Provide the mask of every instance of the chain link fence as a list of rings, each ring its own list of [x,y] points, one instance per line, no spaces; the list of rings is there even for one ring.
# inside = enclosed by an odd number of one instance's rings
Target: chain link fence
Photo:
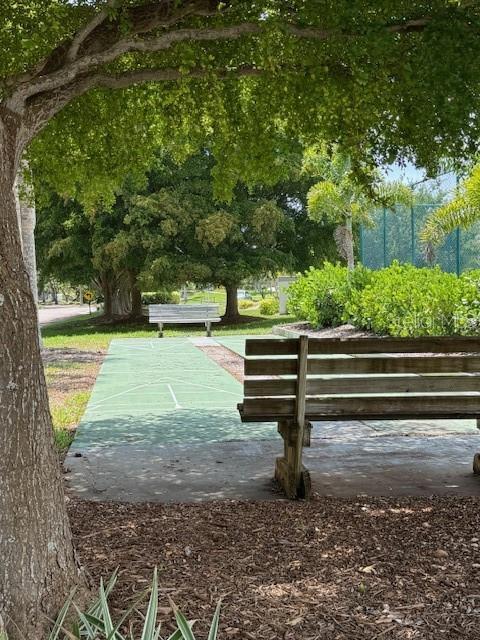
[[[423,204],[412,207],[397,207],[393,210],[389,209],[378,209],[373,217],[373,225],[368,227],[364,226],[360,227],[360,260],[367,268],[378,269],[389,266],[394,260],[404,263],[410,263],[420,267],[439,265],[442,270],[459,274],[470,269],[480,269],[480,221],[467,230],[459,229],[448,235],[442,245],[437,247],[432,261],[427,260],[424,247],[420,239],[420,234],[427,217],[438,205]]]

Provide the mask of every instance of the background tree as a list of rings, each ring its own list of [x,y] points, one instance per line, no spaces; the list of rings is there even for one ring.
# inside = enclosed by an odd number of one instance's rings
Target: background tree
[[[179,152],[200,147],[199,141],[207,137],[214,141],[214,154],[223,160],[216,173],[218,183],[227,193],[239,179],[250,185],[260,174],[270,179],[274,172],[275,130],[297,135],[310,144],[317,140],[335,141],[353,154],[391,162],[398,155],[434,169],[440,158],[472,152],[478,147],[480,121],[478,117],[480,76],[479,8],[476,3],[433,0],[427,5],[393,0],[333,3],[315,0],[291,4],[282,0],[227,2],[212,0],[181,0],[172,4],[159,0],[109,1],[21,0],[0,6],[0,256],[2,363],[0,370],[0,448],[4,453],[0,497],[1,616],[15,619],[11,636],[41,637],[47,614],[51,615],[75,583],[83,584],[73,553],[58,463],[53,449],[52,430],[37,333],[36,311],[22,253],[13,186],[26,149],[33,172],[53,175],[73,185],[77,177],[92,177],[90,193],[118,180],[126,157],[137,168],[149,158],[149,139],[178,145]],[[123,161],[113,177],[93,171],[101,151]],[[86,129],[92,144],[84,155],[72,153]],[[109,137],[121,123],[124,143],[115,147]],[[160,87],[137,88],[138,83],[155,83]]]
[[[387,182],[381,178],[379,171],[367,166],[354,167],[351,157],[336,147],[330,150],[324,146],[307,150],[304,163],[304,170],[313,175],[320,176],[321,180],[312,186],[308,193],[308,208],[311,219],[317,222],[329,222],[336,225],[334,236],[340,256],[346,260],[348,268],[352,270],[355,264],[354,239],[354,225],[372,223],[372,214],[379,205],[392,207],[396,204],[412,204],[413,194],[410,188],[398,182]]]
[[[237,185],[229,203],[218,201],[214,195],[214,158],[208,150],[196,155],[179,165],[167,154],[160,152],[148,176],[148,183],[127,179],[113,206],[89,213],[77,202],[60,198],[44,189],[37,240],[40,267],[44,277],[64,277],[74,283],[94,281],[103,293],[106,318],[122,316],[141,317],[141,290],[180,287],[188,281],[201,285],[213,284],[225,287],[227,295],[225,320],[238,321],[237,287],[247,278],[273,276],[280,270],[302,270],[331,256],[330,228],[317,225],[309,220],[306,211],[306,194],[312,181],[300,173],[301,154],[298,147],[290,156],[284,172],[290,178],[270,187],[260,187],[250,190],[244,185]]]
[[[106,321],[121,318],[137,319],[142,316],[141,295],[137,281],[139,267],[137,254],[139,250],[132,241],[126,242],[124,218],[126,214],[122,198],[118,198],[115,206],[107,209],[101,208],[95,212],[86,212],[83,206],[73,199],[64,200],[58,194],[43,191],[42,205],[39,206],[39,221],[36,237],[39,267],[42,281],[52,278],[78,286],[90,283],[102,293],[104,314]]]
[[[197,283],[223,286],[227,294],[225,321],[239,320],[237,289],[246,278],[274,275],[281,269],[292,269],[297,263],[294,253],[295,220],[282,196],[282,185],[262,190],[250,190],[244,185],[237,185],[228,204],[215,199],[212,175],[215,160],[209,151],[191,157],[180,168],[169,161],[151,175],[150,188],[154,193],[133,200],[126,220],[130,225],[129,238],[149,246],[142,277],[147,286],[167,284],[178,286],[188,281]],[[138,230],[145,232],[147,219],[154,223],[149,228],[150,242],[139,236]]]

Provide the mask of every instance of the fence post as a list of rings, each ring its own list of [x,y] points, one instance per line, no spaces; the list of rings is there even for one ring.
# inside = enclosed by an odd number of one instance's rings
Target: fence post
[[[456,270],[457,276],[460,276],[461,270],[460,249],[461,251],[460,236],[460,228],[458,227],[456,231]]]
[[[364,263],[364,230],[363,225],[360,225],[359,242],[359,247],[360,261],[363,265]]]
[[[414,267],[416,262],[415,259],[415,218],[414,207],[412,206],[410,207],[411,211],[411,258],[412,264]]]
[[[388,267],[387,263],[386,242],[386,209],[384,206],[383,211],[383,259],[384,267]]]

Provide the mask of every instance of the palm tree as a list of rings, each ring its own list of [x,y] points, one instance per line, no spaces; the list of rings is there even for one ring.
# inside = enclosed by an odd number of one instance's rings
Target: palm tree
[[[454,199],[437,209],[428,217],[420,237],[425,244],[427,254],[433,254],[434,248],[440,244],[447,235],[458,227],[466,229],[480,219],[480,163],[473,168],[470,175],[458,186]]]
[[[349,270],[353,270],[355,263],[353,225],[358,224],[372,225],[372,215],[379,206],[392,207],[396,204],[410,205],[413,201],[413,192],[409,187],[399,182],[386,182],[378,170],[362,167],[363,181],[353,170],[351,158],[337,148],[329,151],[324,147],[307,149],[304,160],[304,171],[321,179],[309,189],[307,203],[310,219],[319,222],[328,222],[336,224],[334,236],[338,251],[341,257],[345,259]]]

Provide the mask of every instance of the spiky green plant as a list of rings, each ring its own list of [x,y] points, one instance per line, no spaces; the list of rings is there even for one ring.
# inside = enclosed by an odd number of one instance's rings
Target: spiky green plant
[[[152,579],[151,587],[141,594],[137,600],[127,609],[115,623],[108,601],[108,597],[117,582],[118,574],[117,570],[105,584],[101,579],[97,599],[88,610],[82,611],[74,602],[75,593],[73,592],[62,607],[52,627],[48,640],[164,640],[160,635],[161,625],[157,623],[158,605],[158,575],[156,567]],[[177,625],[176,631],[169,636],[168,640],[195,640],[192,628],[195,621],[188,621],[171,599],[170,601]],[[121,633],[121,629],[126,626],[130,617],[135,613],[139,613],[137,608],[143,599],[150,593],[149,602],[144,616],[142,630],[136,634],[131,623],[127,637]],[[219,601],[212,619],[208,636],[208,640],[216,640],[218,632],[220,605]],[[0,623],[0,640],[8,640],[8,636]]]

